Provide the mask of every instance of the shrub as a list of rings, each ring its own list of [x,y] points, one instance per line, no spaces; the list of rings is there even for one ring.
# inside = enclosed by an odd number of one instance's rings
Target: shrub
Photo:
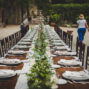
[[[60,15],[58,14],[54,14],[50,16],[51,20],[52,21],[56,23],[58,23],[60,20]]]
[[[67,21],[68,23],[72,23],[70,22],[75,23],[76,23],[76,21],[78,17],[81,13],[85,15],[85,18],[86,16],[89,23],[89,10],[88,12],[89,8],[89,4],[55,4],[51,5],[49,12],[50,12],[50,10],[53,12],[48,14],[50,14],[50,17],[52,13],[59,15],[61,19],[60,19],[59,23],[62,21]]]

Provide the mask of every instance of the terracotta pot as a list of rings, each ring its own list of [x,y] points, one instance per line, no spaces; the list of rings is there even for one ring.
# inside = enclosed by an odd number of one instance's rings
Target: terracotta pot
[[[50,25],[51,26],[55,27],[53,26],[55,26],[55,22],[51,22]]]
[[[69,34],[72,34],[73,31],[71,31],[67,30],[68,35]]]

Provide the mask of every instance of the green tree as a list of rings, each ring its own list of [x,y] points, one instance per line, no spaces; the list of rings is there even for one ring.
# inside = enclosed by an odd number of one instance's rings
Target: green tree
[[[35,3],[38,7],[38,9],[45,9],[47,6],[48,8],[49,2],[48,0],[35,0]]]

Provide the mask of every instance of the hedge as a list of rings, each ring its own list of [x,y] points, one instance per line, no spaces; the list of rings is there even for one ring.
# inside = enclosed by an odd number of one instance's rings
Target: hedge
[[[75,23],[77,22],[75,21],[79,18],[78,17],[81,13],[85,15],[85,17],[89,23],[89,4],[54,4],[52,5],[51,6],[49,11],[50,13],[49,12],[50,16],[52,14],[57,14],[61,15],[61,18],[59,22],[64,21]]]

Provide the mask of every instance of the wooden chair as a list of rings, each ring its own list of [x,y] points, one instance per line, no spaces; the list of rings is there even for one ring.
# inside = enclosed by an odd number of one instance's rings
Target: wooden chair
[[[84,66],[84,62],[85,50],[85,44],[79,41],[77,36],[76,48],[76,51],[77,55],[82,63],[82,66]]]
[[[60,37],[62,40],[62,29],[61,29],[57,26],[54,27],[54,28],[57,33]]]
[[[58,35],[59,35],[62,40],[62,29],[59,29]]]
[[[77,36],[76,45],[76,50],[77,56],[79,56],[80,46],[79,47],[80,43],[78,38]]]
[[[21,38],[21,31],[19,31],[18,34],[18,40],[22,39]]]
[[[16,44],[19,40],[18,35],[18,32],[16,32],[15,34],[15,38]]]
[[[86,64],[85,66],[86,70],[89,65],[88,61],[89,63],[89,45],[87,48],[86,60]]]
[[[68,34],[67,39],[67,44],[71,49],[72,51],[72,47],[73,39],[73,35]]]
[[[0,44],[1,54],[3,57],[5,53],[6,53],[5,46],[5,39],[1,39],[3,40],[0,40]]]
[[[21,38],[21,31],[19,31],[18,33],[19,41]]]
[[[5,40],[5,52],[7,52],[8,51],[10,47],[9,42],[9,37],[6,37]]]
[[[0,57],[4,56],[2,54],[2,52],[1,41],[0,42]]]
[[[16,43],[16,39],[15,34],[12,34],[12,45],[13,47]]]
[[[56,24],[54,27],[54,29],[57,33],[58,35],[59,31],[59,28]]]
[[[9,49],[13,46],[13,42],[12,35],[11,35],[7,38],[9,38]]]
[[[68,34],[64,31],[63,32],[63,40],[67,45],[67,38]]]
[[[84,62],[85,50],[85,44],[82,44],[82,48],[81,46],[80,51],[79,58],[81,62],[82,60],[82,66],[84,66]]]
[[[16,40],[16,44],[21,38],[21,31],[19,31],[15,33]]]

